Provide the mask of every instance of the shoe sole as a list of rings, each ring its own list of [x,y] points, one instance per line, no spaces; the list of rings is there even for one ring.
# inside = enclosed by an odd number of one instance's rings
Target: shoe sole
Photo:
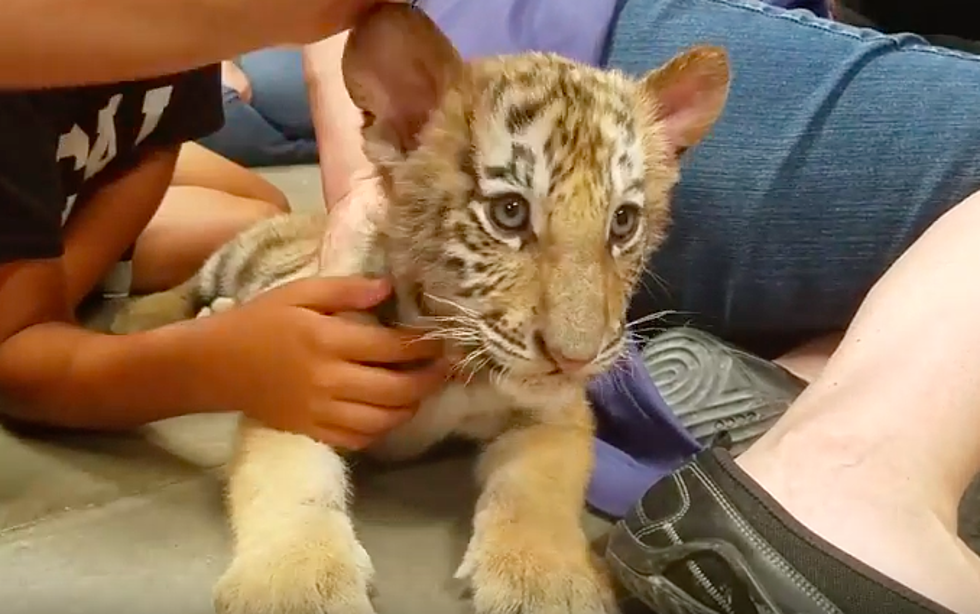
[[[704,332],[679,326],[660,334],[643,347],[641,356],[652,379],[666,402],[681,423],[699,443],[706,446],[723,432],[730,438],[732,452],[737,455],[771,427],[808,384],[776,364],[735,348]]]

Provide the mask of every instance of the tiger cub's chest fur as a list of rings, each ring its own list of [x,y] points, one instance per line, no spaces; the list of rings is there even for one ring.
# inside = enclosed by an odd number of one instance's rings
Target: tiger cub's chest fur
[[[387,460],[401,460],[417,456],[445,439],[456,437],[479,441],[487,441],[494,438],[520,418],[520,411],[489,384],[481,382],[466,385],[459,383],[450,383],[445,388],[422,403],[419,410],[411,420],[390,432],[366,451],[371,457]]]

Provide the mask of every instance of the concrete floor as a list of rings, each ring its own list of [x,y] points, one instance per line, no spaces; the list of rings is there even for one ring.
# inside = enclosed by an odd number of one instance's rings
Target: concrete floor
[[[2,614],[112,614],[211,614],[211,587],[229,560],[229,540],[221,502],[222,466],[229,453],[234,417],[229,415],[192,416],[160,423],[128,436],[0,431],[0,597]],[[467,612],[458,587],[450,581],[465,547],[474,492],[469,456],[456,456],[379,472],[361,471],[358,476],[356,515],[364,545],[372,553],[378,573],[378,611],[396,614],[451,614]],[[313,169],[286,169],[267,172],[299,208],[322,206],[318,176]],[[606,525],[597,519],[587,519],[591,534],[599,535]],[[96,313],[92,326],[104,325],[109,313]]]
[[[129,437],[65,436],[26,437],[0,433],[0,610],[5,614],[106,614],[114,611],[135,614],[211,614],[210,587],[228,562],[229,542],[221,505],[221,465],[228,453],[232,422],[230,415],[174,419]],[[469,457],[452,457],[382,472],[359,472],[355,513],[364,545],[372,554],[379,576],[379,611],[395,614],[453,614],[466,612],[458,587],[449,582],[466,544],[467,522],[473,499]],[[596,535],[604,526],[597,520],[589,524]]]
[[[228,456],[233,417],[226,415],[186,417],[161,423],[125,437],[0,431],[0,611],[4,614],[110,614],[211,614],[210,587],[228,562],[229,542],[221,504],[221,466]],[[454,614],[468,611],[450,577],[464,549],[473,494],[469,457],[457,456],[379,472],[361,472],[358,480],[356,514],[365,545],[372,554],[379,574],[379,611],[393,614]],[[319,180],[311,168],[273,171],[267,176],[282,187],[299,207],[319,206]],[[967,507],[967,532],[979,526],[975,504]],[[606,525],[596,518],[586,518],[591,535],[600,535]]]

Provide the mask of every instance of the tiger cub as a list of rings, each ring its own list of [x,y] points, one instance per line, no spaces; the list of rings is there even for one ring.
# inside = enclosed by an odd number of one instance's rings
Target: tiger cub
[[[366,452],[387,459],[409,459],[449,436],[484,442],[477,474],[481,485],[471,539],[456,576],[469,581],[476,613],[568,614],[613,612],[616,608],[607,584],[592,562],[580,519],[593,461],[594,423],[585,392],[586,380],[610,368],[624,350],[626,306],[650,253],[663,239],[669,220],[668,196],[678,179],[678,157],[706,134],[725,106],[730,70],[724,50],[705,46],[693,48],[637,80],[548,54],[529,53],[463,62],[453,45],[423,13],[401,4],[383,4],[352,29],[342,66],[351,98],[364,113],[364,148],[379,173],[388,203],[378,226],[364,225],[343,250],[331,250],[326,216],[287,215],[258,224],[218,251],[188,285],[132,306],[126,318],[168,302],[178,317],[234,306],[288,280],[315,275],[390,274],[396,286],[396,321],[440,332],[463,355],[471,373],[426,401],[415,416]],[[243,421],[230,471],[228,500],[235,541],[234,559],[214,590],[217,611],[230,614],[370,614],[371,559],[358,540],[349,515],[347,468],[341,454],[310,439]],[[139,327],[120,321],[120,329]]]

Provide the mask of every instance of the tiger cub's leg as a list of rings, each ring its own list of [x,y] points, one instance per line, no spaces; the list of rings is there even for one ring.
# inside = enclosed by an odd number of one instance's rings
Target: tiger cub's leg
[[[369,556],[356,537],[347,507],[348,481],[346,464],[335,451],[304,436],[271,430],[244,419],[240,429],[237,449],[232,463],[228,492],[229,515],[234,537],[234,555],[230,566],[214,588],[215,610],[221,614],[374,614],[368,591],[374,570]]]
[[[220,297],[213,300],[210,305],[202,307],[198,312],[195,317],[200,318],[223,312],[235,307],[237,303],[234,299],[225,297]]]

